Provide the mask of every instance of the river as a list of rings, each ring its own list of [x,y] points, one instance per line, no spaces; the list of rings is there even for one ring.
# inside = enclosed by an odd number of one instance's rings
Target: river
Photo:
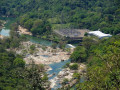
[[[54,79],[57,75],[63,68],[64,65],[68,62],[70,62],[70,60],[66,60],[63,62],[55,63],[48,65],[53,69],[51,70],[46,73],[51,74],[55,73],[55,75],[53,75],[53,76],[49,78],[49,80]],[[5,36],[9,36],[10,28],[11,27],[9,27],[11,23],[15,22],[16,21],[12,18],[2,18],[2,20],[6,20],[6,24],[5,25],[0,32],[1,35]],[[35,43],[47,46],[51,46],[52,45],[52,41],[50,41],[42,39],[36,37],[30,36],[26,35],[28,36],[26,36],[29,40],[30,41],[34,43]],[[59,88],[62,86],[58,83],[60,82],[56,83],[56,85],[53,89],[52,87],[52,90],[55,90],[55,88]]]

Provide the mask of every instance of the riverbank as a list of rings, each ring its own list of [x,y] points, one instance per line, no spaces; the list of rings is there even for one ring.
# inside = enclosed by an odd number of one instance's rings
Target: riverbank
[[[0,34],[0,39],[3,39],[5,37],[1,35]]]
[[[5,21],[1,20],[0,21],[2,24],[0,26],[0,30],[2,30],[2,29],[6,23]],[[3,34],[2,36],[0,32],[0,39],[3,39],[4,38]]]
[[[31,64],[33,62],[36,64],[43,64],[47,65],[53,63],[60,62],[66,60],[68,60],[70,56],[70,54],[68,52],[64,51],[63,50],[59,48],[53,49],[53,48],[49,46],[45,46],[38,44],[33,43],[29,41],[25,42],[22,42],[19,48],[16,48],[15,51],[16,53],[21,55],[24,56],[24,61],[25,59],[26,64]],[[31,46],[31,45],[35,46],[35,51],[34,49],[32,53],[30,48]]]
[[[0,30],[3,28],[6,23],[5,21],[1,20],[0,21],[1,25],[0,23]]]
[[[20,34],[31,35],[32,35],[32,33],[28,31],[29,30],[19,25],[18,27],[18,31]]]

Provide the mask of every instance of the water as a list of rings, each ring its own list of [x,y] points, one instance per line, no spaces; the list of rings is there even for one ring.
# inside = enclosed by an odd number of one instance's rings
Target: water
[[[9,35],[10,30],[8,29],[3,28],[0,32],[0,35],[6,36],[10,36]]]
[[[2,20],[6,21],[5,27],[6,29],[10,29],[10,25],[15,22],[16,22],[16,18],[6,17],[0,17],[0,20]]]
[[[47,58],[51,57],[48,55],[40,55]]]
[[[51,74],[55,73],[55,75],[53,75],[53,76],[49,78],[49,80],[54,79],[52,78],[56,77],[57,74],[62,70],[64,65],[69,62],[70,62],[70,60],[66,60],[61,62],[50,64],[48,65],[53,69],[51,70],[46,73]]]
[[[0,35],[7,36],[9,36],[10,30],[11,29],[9,29],[11,24],[15,22],[17,20],[14,18],[2,17],[0,17],[0,20],[2,20],[6,21],[6,23],[2,29],[1,31],[0,29]]]
[[[52,45],[52,41],[46,40],[39,38],[27,35],[26,36],[31,42],[43,45],[47,46],[51,46]]]
[[[52,74],[54,73],[56,75],[53,75],[53,76],[49,78],[49,80],[53,79],[57,76],[60,71],[62,71],[63,67],[66,63],[70,62],[70,58],[69,60],[66,60],[62,62],[55,63],[48,65],[53,69],[47,72],[47,73],[51,75]],[[51,89],[54,90],[56,88],[60,88],[62,86],[58,83],[60,82],[57,82],[56,85],[57,86]]]
[[[49,80],[53,79],[57,76],[60,71],[62,71],[63,67],[66,63],[70,62],[70,60],[65,60],[65,61],[57,63],[55,63],[48,65],[53,69],[47,72],[49,74],[53,74],[54,72],[55,76],[54,74],[53,76],[49,78]],[[52,41],[50,41],[46,40],[31,36],[26,35],[26,36],[31,42],[43,45],[47,46],[51,46],[52,45]],[[8,21],[7,22],[5,25],[5,29],[4,27],[0,32],[1,35],[5,36],[9,36],[10,29],[9,28],[10,24],[14,22],[12,21],[11,23],[11,19],[5,19],[7,18],[3,19],[4,20]],[[61,86],[59,83],[59,82],[55,85],[57,85],[55,88],[60,88]],[[43,57],[49,58],[49,56],[45,56]],[[51,90],[54,90],[54,87],[53,89]]]

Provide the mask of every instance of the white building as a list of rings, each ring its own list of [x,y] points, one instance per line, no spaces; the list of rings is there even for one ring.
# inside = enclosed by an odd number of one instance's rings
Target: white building
[[[113,35],[103,33],[100,31],[92,31],[88,32],[88,35],[92,35],[96,36],[101,39],[102,38],[107,37],[111,37]]]

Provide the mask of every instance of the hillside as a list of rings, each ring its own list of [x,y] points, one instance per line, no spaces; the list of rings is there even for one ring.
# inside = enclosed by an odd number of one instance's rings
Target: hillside
[[[120,18],[120,9],[119,4],[120,6],[120,1],[118,0],[85,0],[87,1],[81,0],[66,0],[62,1],[58,0],[25,0],[27,1],[21,0],[1,0],[0,3],[0,15],[2,15],[16,17],[23,16],[19,18],[22,25],[32,31],[33,24],[36,19],[41,19],[45,21],[47,21],[52,25],[52,29],[67,28],[86,28],[91,30],[95,30],[99,29],[105,32],[105,33],[116,34],[120,33]],[[27,23],[30,22],[32,23]]]
[[[83,42],[83,46],[78,46],[75,50],[71,56],[72,62],[85,62],[87,65],[87,70],[86,79],[81,83],[76,84],[77,90],[119,90],[120,86],[120,53],[120,36],[114,36],[106,40],[99,40],[94,38],[86,37],[85,37]]]
[[[48,90],[52,82],[57,84],[57,79],[60,81],[63,79],[61,83],[60,83],[63,87],[57,90],[70,90],[72,81],[75,81],[76,84],[73,86],[78,90],[120,90],[120,36],[116,34],[120,34],[120,0],[0,0],[0,17],[13,17],[18,21],[10,26],[10,34],[9,38],[0,39],[0,90],[12,90],[16,89],[23,90]],[[62,28],[69,30],[69,28],[74,28],[95,30],[99,29],[105,33],[112,34],[112,37],[100,39],[96,37],[90,37],[86,35],[83,39],[81,43],[77,41],[76,42],[80,43],[80,46],[76,46],[76,48],[71,50],[68,48],[64,48],[67,42],[58,37],[52,32],[57,29],[61,29]],[[40,64],[36,65],[33,61],[33,59],[40,60],[46,64],[48,61],[48,65],[52,60],[57,61],[60,56],[61,63],[65,63],[66,58],[63,58],[65,55],[63,51],[69,52],[66,55],[70,55],[70,60],[69,58],[70,63],[68,62],[65,66],[55,67],[61,65],[60,63],[55,64],[53,68],[49,65],[52,69],[52,71],[47,78],[47,76],[44,66]],[[18,27],[22,28],[21,32],[24,28],[28,32],[33,32],[31,38],[34,38],[34,36],[41,37],[43,38],[42,42],[37,40],[41,38],[33,39],[28,39],[30,41],[27,43],[27,36],[18,34]],[[54,40],[55,42],[50,42],[52,48],[54,49],[48,48],[44,45],[40,45],[44,40],[46,44],[48,44],[44,39]],[[26,60],[33,62],[29,65],[24,61],[26,56]],[[65,74],[69,76],[70,75],[71,80],[65,77],[61,77],[62,75],[65,76]],[[20,47],[21,56],[19,52],[15,54],[14,50],[18,51]],[[25,46],[20,46],[23,41],[26,43]],[[49,82],[51,74],[54,78],[51,79],[51,83]],[[0,25],[2,25],[4,21],[0,21]],[[37,44],[30,44],[32,41]],[[57,48],[60,47],[60,54]],[[55,76],[60,76],[61,79],[60,79]],[[58,74],[62,71],[63,74]],[[59,73],[58,70],[62,70]],[[82,77],[84,79],[81,81]],[[59,42],[58,45],[56,42]]]

